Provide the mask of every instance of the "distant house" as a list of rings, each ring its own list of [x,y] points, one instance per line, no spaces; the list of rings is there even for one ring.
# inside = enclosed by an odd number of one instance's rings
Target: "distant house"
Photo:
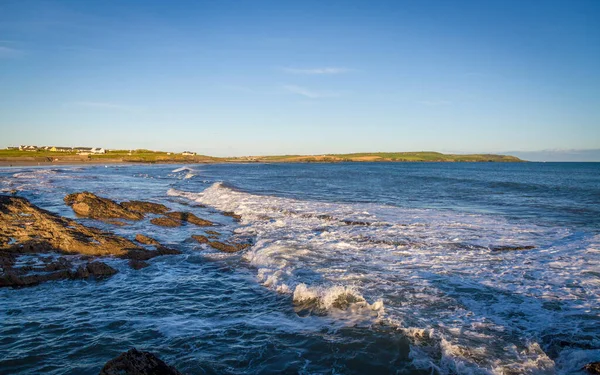
[[[181,153],[183,154],[181,155],[188,156],[195,156],[196,154],[195,152],[185,151]]]
[[[7,147],[7,150],[19,150],[19,147],[15,146],[10,146],[12,147]]]
[[[91,153],[96,154],[105,154],[106,152],[106,150],[102,148],[92,148],[91,151]]]
[[[37,151],[38,149],[38,147],[33,145],[21,145],[20,147],[19,145],[19,150],[24,151]]]
[[[54,152],[72,152],[73,150],[72,148],[68,147],[63,147],[53,146],[49,148],[49,151]]]

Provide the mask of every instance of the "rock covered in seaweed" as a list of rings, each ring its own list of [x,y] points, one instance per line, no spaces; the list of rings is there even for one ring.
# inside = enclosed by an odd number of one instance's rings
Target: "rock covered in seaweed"
[[[165,363],[155,355],[149,352],[138,351],[137,349],[133,348],[126,352],[121,354],[117,357],[107,362],[98,375],[183,375],[179,371]]]

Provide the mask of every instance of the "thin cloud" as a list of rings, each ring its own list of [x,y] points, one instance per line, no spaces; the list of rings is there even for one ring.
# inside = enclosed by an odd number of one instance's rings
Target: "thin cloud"
[[[20,56],[22,53],[22,51],[17,49],[4,46],[0,46],[0,58],[14,58]]]
[[[309,98],[313,99],[324,98],[330,98],[342,96],[343,92],[327,91],[317,91],[303,87],[299,86],[291,85],[284,85],[283,88],[289,92],[295,94],[303,96]]]
[[[307,69],[295,68],[285,67],[287,68],[281,68],[282,71],[288,73],[292,74],[313,75],[328,75],[341,74],[350,72],[354,71],[353,69],[338,67],[311,68]]]
[[[88,108],[101,109],[115,110],[124,111],[135,111],[141,109],[138,107],[107,102],[83,101],[79,101],[77,102],[72,102],[67,104],[71,105]]]

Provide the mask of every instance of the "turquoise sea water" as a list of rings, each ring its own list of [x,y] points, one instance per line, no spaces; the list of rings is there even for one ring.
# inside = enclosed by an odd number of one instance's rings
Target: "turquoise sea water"
[[[132,238],[142,232],[185,254],[152,259],[150,267],[136,271],[115,258],[107,261],[121,272],[106,281],[53,281],[29,289],[0,289],[0,374],[96,374],[106,361],[133,346],[153,352],[187,374],[240,374],[273,373],[330,374],[396,373],[409,374],[521,374],[577,374],[588,361],[600,360],[600,163],[342,163],[328,164],[163,165],[15,168],[0,168],[0,190],[15,190],[41,207],[74,219],[74,213],[61,201],[66,194],[86,190],[118,201],[136,199],[155,201],[218,222],[222,236],[251,241],[254,246],[237,254],[224,254],[188,239],[204,231],[189,224],[179,228],[161,228],[148,223],[151,217],[121,228],[86,218],[79,221]],[[240,224],[220,214],[230,210],[242,215]],[[525,251],[495,251],[497,248],[535,246]]]

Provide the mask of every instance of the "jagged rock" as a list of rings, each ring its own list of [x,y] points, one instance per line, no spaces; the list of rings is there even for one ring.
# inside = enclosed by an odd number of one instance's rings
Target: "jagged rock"
[[[492,251],[513,251],[530,250],[535,248],[535,246],[529,246],[531,245],[527,246],[500,246],[490,247],[491,252]]]
[[[210,242],[208,238],[206,236],[200,235],[192,235],[191,237],[195,240],[200,243],[208,243]]]
[[[169,211],[169,208],[164,205],[156,203],[140,201],[133,200],[135,201],[130,201],[122,202],[120,205],[127,210],[133,212],[144,214],[148,213],[157,214],[163,214]]]
[[[16,269],[7,270],[0,275],[0,287],[11,287],[15,288],[33,286],[37,285],[43,282],[50,281],[72,279],[87,279],[91,277],[100,278],[110,276],[118,272],[115,269],[99,261],[88,263],[79,267],[74,271],[71,270],[72,264],[63,258],[59,258],[57,261],[49,263],[41,269],[37,269],[30,267],[23,267]],[[30,270],[37,271],[52,271],[47,273],[26,274]]]
[[[216,231],[210,230],[206,230],[205,233],[210,235],[219,236],[222,234]]]
[[[15,253],[38,253],[51,251],[99,256],[114,255],[124,255],[129,251],[141,248],[125,238],[93,228],[84,226],[73,220],[61,217],[50,212],[37,207],[24,198],[0,195],[0,237],[9,238],[13,241],[0,242],[0,251]]]
[[[175,255],[182,254],[182,252],[178,250],[166,247],[162,245],[159,245],[156,250],[156,252],[160,255]]]
[[[596,375],[600,375],[600,361],[596,362],[592,362],[585,365],[584,368],[588,373]]]
[[[228,211],[221,213],[225,216],[231,217],[236,221],[241,221],[241,215],[236,214],[233,212]]]
[[[138,212],[129,211],[117,203],[109,199],[100,197],[90,192],[82,192],[67,195],[64,200],[67,205],[71,206],[74,212],[80,216],[88,217],[98,219],[105,219],[118,218],[134,220],[140,220],[145,216]]]
[[[128,263],[131,268],[137,270],[144,268],[149,266],[150,265],[146,262],[142,260],[131,259]]]
[[[142,234],[137,234],[135,238],[136,241],[142,244],[159,246],[160,244],[159,242],[154,239],[153,239]]]
[[[207,220],[202,219],[198,217],[192,213],[186,212],[170,212],[165,214],[165,216],[175,220],[184,221],[200,226],[211,226],[215,224]]]
[[[178,227],[182,225],[183,225],[182,221],[173,219],[169,217],[163,217],[165,216],[156,218],[150,220],[151,223],[155,225],[167,227]]]
[[[343,220],[343,222],[347,225],[354,225],[365,226],[369,226],[372,224],[369,222],[359,221],[347,220]]]
[[[152,353],[139,351],[134,348],[109,361],[105,365],[101,370],[99,375],[182,375],[179,371],[165,363]]]

